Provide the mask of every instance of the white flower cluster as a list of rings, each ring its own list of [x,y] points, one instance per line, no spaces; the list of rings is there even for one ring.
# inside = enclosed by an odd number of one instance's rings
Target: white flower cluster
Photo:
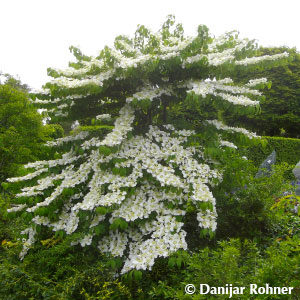
[[[140,53],[140,51],[132,46],[132,44],[130,44],[126,41],[122,40],[118,40],[117,44],[118,48],[119,49],[135,55]],[[126,38],[130,39],[129,37]]]
[[[73,88],[82,87],[91,84],[95,84],[98,86],[103,86],[103,82],[108,79],[114,74],[114,70],[109,70],[98,75],[92,76],[88,76],[88,77],[84,79],[80,79],[64,77],[59,77],[52,80],[51,83],[60,86],[68,88]]]
[[[100,65],[99,64],[100,61],[93,59],[95,60],[89,61],[83,61],[84,67],[79,68],[81,69],[76,69],[72,67],[64,69],[57,69],[59,68],[53,69],[53,70],[60,74],[62,78],[62,76],[67,77],[79,76],[85,74],[90,71],[91,67],[96,64]],[[102,62],[101,67],[104,65]]]
[[[70,234],[74,232],[77,228],[79,223],[79,219],[77,215],[79,211],[71,210],[72,200],[82,197],[82,194],[78,194],[73,196],[72,196],[68,202],[66,202],[59,217],[59,221],[52,223],[50,221],[47,217],[36,215],[32,220],[35,224],[47,226],[52,228],[53,231],[64,230],[65,230],[67,234]]]
[[[87,235],[82,239],[80,241],[81,246],[84,247],[88,245],[91,245],[93,237],[93,235],[89,234]]]
[[[77,160],[82,157],[82,155],[76,156],[74,155],[74,151],[70,150],[72,151],[63,154],[61,159],[52,160],[46,161],[38,161],[24,165],[24,168],[31,168],[40,169],[47,166],[48,167],[53,167],[61,165],[66,165],[71,163]],[[21,181],[23,180],[22,177],[17,177],[20,179],[17,181]]]
[[[8,178],[7,181],[11,182],[15,182],[27,180],[30,180],[34,178],[47,171],[49,170],[47,168],[43,168],[41,169],[40,169],[32,173],[30,173],[22,177],[20,177]]]
[[[33,244],[34,244],[35,240],[35,236],[36,232],[34,228],[30,227],[21,232],[21,234],[25,235],[28,234],[28,238],[27,240],[25,239],[22,240],[23,244],[23,248],[19,255],[19,257],[22,261],[23,260],[28,251]]]
[[[255,106],[259,105],[260,102],[258,101],[254,101],[247,97],[242,95],[238,96],[230,95],[231,94],[220,93],[216,93],[216,96],[218,96],[229,102],[230,102],[236,105],[249,106]]]
[[[123,40],[118,40],[118,44],[121,45],[121,50],[117,51],[116,49],[110,49],[110,52],[115,61],[113,72],[108,73],[104,76],[96,77],[90,77],[90,82],[97,82],[99,78],[101,83],[102,81],[108,79],[113,75],[117,68],[128,69],[145,63],[150,61],[153,56],[148,54],[142,54],[139,50],[134,48],[127,42]],[[100,59],[96,59],[95,57],[91,57],[89,61],[81,61],[84,67],[77,69],[71,67],[64,70],[53,69],[61,75],[60,77],[56,79],[51,82],[62,86],[71,87],[69,88],[81,86],[88,84],[85,82],[80,82],[80,80],[72,79],[72,77],[80,76],[84,75],[90,71],[95,65],[101,69],[105,66],[105,62]],[[182,50],[184,50],[194,39],[193,37],[189,37],[184,39],[175,38],[171,38],[173,46],[164,46],[161,34],[158,34],[157,37],[160,42],[160,51],[163,53],[156,56],[164,60],[173,57],[178,56]],[[124,50],[134,55],[129,57],[123,55],[123,50]]]
[[[72,123],[71,128],[73,130],[76,128],[80,126],[80,124],[78,120],[76,120]]]
[[[68,105],[66,104],[62,104],[56,107],[61,110],[68,107]]]
[[[47,109],[37,109],[37,112],[42,115],[43,115],[43,112],[47,111]]]
[[[187,245],[185,240],[186,232],[182,229],[183,223],[179,222],[172,216],[162,216],[157,218],[157,220],[147,224],[144,228],[141,228],[143,235],[151,234],[151,238],[146,240],[138,239],[130,244],[130,252],[121,272],[123,274],[133,269],[143,269],[141,270],[151,269],[157,257],[167,257],[171,253],[181,249],[187,250]],[[140,236],[135,234],[135,238]]]
[[[79,69],[71,68],[64,70],[56,70],[61,76],[52,80],[51,84],[56,84],[59,86],[69,88],[74,88],[88,85],[89,84],[95,84],[102,87],[104,81],[107,80],[113,76],[118,68],[124,69],[135,68],[139,65],[142,65],[150,61],[150,60],[159,58],[164,60],[180,55],[180,51],[186,48],[195,38],[187,38],[183,40],[178,39],[172,42],[177,45],[169,46],[163,46],[163,42],[161,40],[161,50],[164,54],[159,54],[155,56],[148,54],[143,54],[124,41],[119,41],[128,48],[131,52],[135,53],[135,57],[126,57],[120,52],[110,48],[110,52],[115,61],[114,68],[108,71],[104,71],[97,75],[92,76],[88,76],[85,78],[78,79],[76,78],[71,78],[79,75],[83,76],[90,71],[94,64],[102,69],[105,65],[104,61],[91,57],[90,61],[81,61],[85,66]],[[157,36],[161,39],[162,39],[162,36]]]
[[[72,204],[72,198],[64,206],[59,216],[59,221],[53,223],[46,217],[37,215],[33,219],[34,223],[51,227],[54,231],[63,230],[70,234],[77,230],[79,221],[78,212],[82,210],[93,211],[96,207],[118,205],[112,214],[109,222],[113,223],[115,219],[121,218],[130,223],[138,219],[143,219],[147,221],[139,232],[133,232],[130,226],[125,232],[112,231],[99,242],[99,249],[104,252],[108,252],[116,256],[122,256],[129,246],[129,253],[122,272],[124,273],[134,268],[141,269],[151,268],[156,257],[166,255],[181,248],[186,249],[185,233],[182,229],[183,223],[176,221],[175,216],[185,215],[185,210],[177,208],[168,208],[165,202],[184,205],[189,198],[189,185],[193,187],[192,201],[209,201],[215,206],[215,200],[207,185],[210,178],[215,178],[219,176],[216,171],[210,169],[207,165],[198,163],[193,157],[196,153],[194,148],[183,147],[182,143],[186,142],[188,136],[195,133],[191,131],[176,131],[172,125],[166,125],[165,128],[178,136],[172,138],[170,133],[151,126],[148,132],[144,137],[138,136],[122,142],[119,152],[104,157],[97,151],[91,151],[85,163],[81,164],[77,171],[71,164],[60,173],[48,178],[39,179],[37,186],[29,188],[23,192],[39,192],[52,186],[55,179],[62,180],[61,184],[55,188],[51,195],[44,200],[31,207],[22,207],[29,212],[35,211],[38,207],[50,205],[62,192],[66,188],[71,188],[87,180],[88,174],[93,171],[93,175],[88,185],[90,191],[76,199],[84,199],[76,204]],[[102,163],[108,162],[114,157],[126,160],[117,164],[118,168],[133,168],[129,176],[122,176],[104,171],[98,166]],[[143,170],[149,173],[163,185],[175,187],[177,192],[173,191],[165,192],[157,188],[146,180],[143,186],[137,187],[138,179],[144,177]],[[93,218],[90,225],[91,232],[87,233],[78,243],[83,246],[90,245],[94,236],[93,228],[105,220],[105,216],[100,215]],[[122,187],[135,187],[135,193],[129,196],[126,192],[121,190]],[[173,163],[178,165],[183,175],[179,176],[174,174]],[[167,161],[170,156],[176,156],[164,166],[160,161]],[[144,240],[143,236],[151,234],[151,239]],[[108,184],[108,192],[104,192],[102,187]],[[35,167],[41,167],[44,163],[37,163]],[[125,116],[126,108],[120,115]],[[156,218],[151,217],[153,213],[157,214]],[[67,157],[69,160],[70,152]]]
[[[254,138],[261,138],[255,134],[257,133],[250,132],[247,130],[243,128],[232,127],[228,126],[217,120],[207,120],[206,122],[213,125],[219,130],[225,130],[234,132],[238,132],[242,133],[247,136],[247,137],[251,139]]]
[[[197,219],[201,227],[210,229],[213,231],[215,231],[217,226],[217,222],[216,221],[217,215],[216,211],[206,210],[204,213],[202,212],[197,213]]]
[[[115,69],[119,68],[123,69],[136,68],[139,66],[137,65],[141,65],[148,61],[152,58],[152,56],[148,54],[141,54],[140,51],[138,56],[133,58],[131,57],[129,58],[124,56],[118,52],[113,50],[112,49],[112,53],[114,57],[116,60],[115,65]]]
[[[90,228],[97,226],[99,223],[104,221],[105,219],[105,215],[96,215],[91,222],[89,229]]]
[[[245,85],[249,87],[252,87],[262,83],[267,83],[267,79],[265,78],[260,78],[256,79],[248,80],[250,81],[246,84]]]
[[[7,212],[14,212],[22,210],[28,206],[25,204],[20,204],[22,205],[17,205],[9,209],[7,209]]]
[[[82,145],[81,143],[81,148],[84,150],[91,149],[89,148],[94,147],[100,144],[100,140],[96,137],[94,137],[90,139],[85,141]]]
[[[67,210],[64,210],[59,217],[59,221],[52,223],[50,221],[47,217],[41,216],[35,216],[32,220],[35,224],[47,226],[52,228],[53,231],[64,230],[65,230],[67,234],[71,234],[72,233],[77,229],[79,221],[79,219],[77,215],[78,212],[73,212],[73,210],[70,214],[65,211]]]
[[[19,193],[15,196],[18,197],[27,197],[39,195],[42,195],[44,190],[50,187],[54,186],[54,185],[53,181],[56,180],[63,179],[63,174],[60,174],[56,175],[52,175],[48,177],[40,179],[37,181],[38,185],[29,187],[25,187],[21,189],[22,193]]]
[[[122,218],[129,222],[138,219],[148,218],[152,212],[156,212],[160,215],[166,213],[166,208],[163,202],[167,200],[171,202],[177,198],[176,194],[169,193],[165,193],[157,189],[152,187],[148,184],[136,189],[136,193],[128,198],[123,202],[121,207],[113,212],[110,220],[111,224],[115,218]],[[178,210],[173,210],[171,214],[184,215],[186,211]],[[147,199],[145,202],[145,198]]]
[[[127,234],[122,232],[116,231],[117,232],[112,231],[109,231],[109,235],[105,237],[99,242],[98,249],[103,252],[107,252],[112,254],[114,256],[122,256],[126,248],[128,240],[127,235]]]
[[[223,34],[213,39],[213,41],[209,44],[208,45],[208,50],[212,52],[217,50],[217,47],[220,46],[224,45],[224,44],[230,40],[228,39],[232,37],[227,34]]]
[[[171,185],[175,187],[179,187],[183,188],[184,186],[180,179],[180,178],[175,175],[174,174],[174,170],[173,168],[164,166],[158,163],[156,160],[152,159],[145,159],[142,164],[143,169],[145,169],[155,178],[159,181],[162,186],[169,185]]]
[[[177,134],[178,134],[178,135],[186,137],[194,135],[196,132],[193,130],[177,130],[173,132]]]
[[[172,216],[168,215],[158,217],[154,220],[145,224],[139,229],[128,228],[125,232],[120,233],[119,231],[113,232],[112,230],[109,235],[110,238],[106,237],[101,240],[98,247],[101,251],[110,253],[115,256],[123,256],[126,245],[130,240],[129,249],[129,254],[121,272],[123,274],[135,268],[144,270],[152,268],[155,259],[160,256],[166,257],[171,253],[179,249],[187,249],[187,245],[185,241],[186,232],[182,230],[183,223],[179,222]],[[150,238],[146,240],[142,237],[151,234]]]
[[[237,149],[237,146],[232,143],[228,141],[226,141],[220,140],[220,145],[223,146],[229,147],[232,148]]]
[[[54,111],[54,115],[57,117],[67,117],[68,116],[68,112],[63,112],[60,110],[54,110],[56,111],[52,110]]]
[[[193,194],[191,195],[191,199],[194,202],[202,201],[203,202],[210,202],[214,205],[212,206],[215,207],[216,201],[212,193],[209,189],[207,185],[202,182],[201,180],[193,178],[192,183],[191,181],[193,188]]]
[[[84,142],[81,146],[82,150],[86,150],[92,147],[96,146],[98,147],[102,145],[108,146],[112,146],[119,145],[123,140],[126,136],[126,134],[132,130],[132,125],[134,118],[134,111],[129,104],[125,104],[120,110],[120,114],[118,118],[116,120],[112,132],[107,135],[104,140],[100,141],[97,137],[93,137],[93,138]]]
[[[146,87],[141,90],[141,91],[134,94],[130,97],[128,97],[126,98],[126,102],[129,103],[133,101],[135,99],[140,100],[144,99],[148,99],[151,101],[155,98],[157,98],[161,96],[163,94],[171,96],[171,90],[163,89],[164,88],[150,87]]]
[[[56,139],[55,141],[48,141],[46,144],[46,145],[51,146],[59,146],[65,143],[73,141],[85,139],[89,134],[90,133],[86,131],[82,131],[76,135],[72,135],[61,138]],[[79,122],[77,120],[78,124],[77,127],[79,124]]]
[[[106,136],[104,140],[100,142],[98,146],[103,145],[110,146],[119,145],[123,140],[127,133],[131,131],[132,129],[132,125],[134,118],[134,111],[131,107],[130,105],[126,104],[120,111],[120,115],[116,120],[115,122],[113,131]]]
[[[61,98],[56,98],[52,100],[53,99],[39,99],[35,97],[35,98],[30,100],[30,102],[38,104],[55,104],[63,101],[70,100],[74,100],[82,98],[88,95],[79,95],[75,94],[73,95],[69,95],[65,97]],[[34,95],[35,95],[35,93],[31,93]]]
[[[276,60],[287,57],[290,55],[286,52],[283,52],[283,53],[272,55],[266,55],[258,57],[245,58],[245,59],[238,61],[235,62],[236,65],[241,65],[246,66],[250,64],[255,64],[260,62],[263,61],[270,60],[268,61]]]
[[[174,45],[172,46],[166,46],[161,43],[160,48],[160,50],[164,53],[169,53],[178,52],[183,50],[188,46],[194,41],[194,38],[192,37],[187,37],[187,38],[182,40],[181,38],[171,37],[169,37],[169,41]]]
[[[227,49],[220,53],[210,53],[207,55],[208,63],[209,65],[214,66],[218,66],[223,64],[234,59],[234,55],[233,54],[234,50],[232,49]]]
[[[58,98],[53,99],[55,100],[49,100],[43,99],[43,100],[36,98],[33,100],[30,99],[30,102],[38,104],[53,104],[58,103],[62,101],[62,99]]]
[[[208,62],[208,65],[214,66],[218,66],[223,64],[227,62],[231,62],[235,60],[235,52],[240,51],[247,46],[248,42],[247,40],[242,40],[237,43],[237,45],[232,48],[226,49],[221,52],[213,52],[205,54],[198,54],[194,56],[186,58],[183,63],[182,66],[184,68],[188,65],[198,62],[204,58],[206,58]],[[210,47],[209,50],[212,50],[212,47]]]
[[[97,115],[96,118],[98,120],[106,120],[111,118],[111,115],[109,114],[100,114],[102,115]]]
[[[220,97],[223,99],[236,105],[251,106],[259,105],[259,101],[254,101],[247,97],[241,94],[250,94],[258,96],[261,96],[261,93],[259,91],[245,87],[240,87],[238,86],[226,85],[232,83],[232,81],[229,77],[221,80],[216,81],[216,80],[212,81],[208,80],[202,81],[191,81],[186,85],[190,88],[187,93],[193,92],[198,95],[201,95],[204,99],[208,95],[212,95]],[[239,94],[238,96],[232,95],[233,94]],[[217,92],[219,91],[225,91],[223,92]]]

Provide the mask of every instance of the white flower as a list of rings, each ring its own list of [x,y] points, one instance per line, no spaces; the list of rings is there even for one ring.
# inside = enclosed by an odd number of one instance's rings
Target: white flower
[[[79,126],[80,125],[78,120],[76,120],[71,126],[72,131],[73,130]]]
[[[213,125],[219,130],[225,130],[235,132],[239,132],[245,134],[248,138],[252,139],[253,138],[261,138],[254,133],[250,132],[247,130],[243,128],[232,127],[228,126],[217,120],[207,120],[206,122]]]
[[[109,114],[100,114],[102,115],[97,115],[96,118],[97,120],[101,120],[110,119],[111,117],[111,115]]]

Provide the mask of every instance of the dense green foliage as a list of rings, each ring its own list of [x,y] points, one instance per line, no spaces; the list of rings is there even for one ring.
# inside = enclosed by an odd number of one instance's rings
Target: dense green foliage
[[[264,250],[255,243],[248,240],[242,241],[235,239],[221,242],[215,249],[205,248],[193,254],[185,252],[179,253],[174,259],[176,266],[171,263],[167,264],[161,261],[156,264],[152,272],[145,274],[142,280],[138,281],[134,279],[130,281],[114,279],[103,259],[85,251],[72,253],[70,249],[55,246],[50,250],[40,250],[38,255],[28,257],[23,265],[17,265],[5,260],[0,267],[0,277],[1,285],[0,296],[6,299],[63,299],[67,300],[96,299],[108,300],[113,299],[123,300],[128,299],[216,299],[206,295],[201,296],[196,292],[194,296],[186,295],[184,288],[186,283],[193,284],[198,288],[200,283],[206,283],[212,286],[224,286],[228,283],[232,283],[236,286],[242,286],[249,287],[250,283],[255,283],[259,286],[264,286],[267,282],[272,286],[299,286],[299,238],[292,237],[280,242],[276,241]],[[249,288],[239,299],[281,299],[296,300],[300,293],[298,288],[293,291],[293,295],[260,295],[249,295]],[[219,295],[217,299],[228,299],[227,295]],[[77,258],[81,263],[72,261]],[[97,263],[92,261],[98,259]]]
[[[234,79],[242,82],[246,82],[250,79],[264,77],[272,82],[272,88],[264,88],[263,92],[265,96],[265,100],[261,102],[261,114],[253,115],[245,115],[238,118],[240,125],[251,129],[261,135],[273,136],[300,137],[300,57],[300,53],[293,49],[281,47],[277,48],[260,48],[261,55],[268,55],[280,53],[286,50],[289,54],[289,61],[284,65],[277,66],[267,69],[258,67],[247,72],[239,71],[235,74]],[[228,118],[237,121],[237,116],[230,114]]]
[[[185,253],[182,256],[185,267],[168,271],[168,273],[164,273],[165,278],[153,284],[149,293],[150,297],[147,299],[176,299],[180,300],[187,299],[229,299],[229,295],[199,295],[199,289],[200,283],[205,283],[212,287],[224,287],[229,283],[234,283],[233,286],[239,286],[246,287],[245,291],[243,295],[233,296],[233,299],[283,299],[296,300],[299,295],[299,289],[294,291],[292,295],[249,295],[249,286],[254,283],[261,287],[268,283],[272,286],[290,286],[299,287],[299,238],[292,238],[280,243],[275,242],[263,251],[254,243],[248,240],[242,241],[234,239],[227,241],[220,242],[216,249],[206,248],[192,255]],[[196,291],[194,295],[187,295],[184,289],[186,284],[194,284]]]
[[[244,186],[239,188],[238,187],[230,191],[228,189],[229,184],[224,182],[220,187],[220,192],[218,209],[219,215],[219,229],[217,233],[219,238],[223,239],[229,237],[235,237],[253,239],[257,241],[264,242],[268,239],[276,235],[276,230],[273,226],[277,223],[278,219],[272,214],[270,214],[270,210],[275,200],[281,196],[285,191],[292,190],[284,176],[288,173],[291,173],[291,167],[285,164],[275,166],[273,172],[270,177],[254,178],[254,174],[249,167],[243,170],[249,173],[244,182]],[[224,190],[228,192],[223,194]]]
[[[4,84],[0,85],[0,182],[4,181],[4,179],[15,175],[19,166],[33,160],[51,157],[49,150],[42,145],[48,140],[52,138],[56,138],[62,135],[62,129],[57,125],[47,125],[45,127],[42,123],[42,116],[38,113],[36,109],[30,102],[24,86],[17,81],[10,77]]]
[[[296,165],[300,158],[300,139],[285,138],[279,137],[264,137],[268,143],[263,144],[259,144],[253,145],[247,148],[244,153],[247,158],[253,161],[256,166],[259,166],[274,149],[276,152],[276,160],[279,164],[285,162],[292,166]]]

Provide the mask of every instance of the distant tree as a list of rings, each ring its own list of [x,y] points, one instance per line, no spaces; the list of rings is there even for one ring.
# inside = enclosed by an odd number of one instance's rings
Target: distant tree
[[[238,121],[241,126],[246,126],[261,135],[276,136],[282,135],[286,137],[295,138],[300,138],[300,53],[293,49],[282,47],[277,48],[259,48],[260,55],[275,55],[284,51],[288,52],[290,58],[285,64],[279,65],[275,65],[271,68],[257,68],[247,71],[239,69],[232,77],[238,82],[246,82],[252,78],[266,77],[272,84],[271,88],[266,87],[262,90],[265,96],[265,100],[260,102],[261,108],[261,114],[240,116],[229,114],[228,121]]]
[[[62,136],[62,129],[57,125],[50,125],[44,126],[42,122],[43,116],[37,112],[37,110],[30,101],[27,92],[28,86],[23,84],[18,80],[11,76],[6,76],[7,80],[2,84],[0,84],[0,183],[8,177],[15,175],[19,166],[30,161],[38,159],[49,158],[49,150],[44,145],[46,141],[52,138],[56,138]]]
[[[20,79],[16,78],[10,74],[8,73],[2,73],[0,70],[0,83],[1,85],[5,84],[11,86],[11,87],[21,91],[28,92],[30,91],[30,87],[26,84],[23,84]]]

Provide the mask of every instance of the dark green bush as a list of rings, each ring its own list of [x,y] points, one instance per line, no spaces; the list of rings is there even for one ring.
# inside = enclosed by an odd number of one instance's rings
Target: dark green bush
[[[263,137],[268,141],[264,148],[261,144],[253,145],[247,148],[245,152],[245,156],[249,159],[252,160],[255,165],[258,166],[265,160],[268,155],[270,155],[273,150],[275,150],[277,157],[276,162],[279,163],[285,162],[292,166],[296,164],[300,159],[300,139],[287,138],[277,137]]]
[[[279,221],[279,217],[269,210],[277,199],[286,191],[290,190],[291,186],[287,182],[284,175],[288,172],[291,172],[291,167],[287,163],[273,166],[273,173],[268,177],[254,178],[255,173],[248,173],[248,177],[243,186],[231,190],[227,189],[226,193],[222,189],[226,190],[226,183],[220,185],[218,193],[219,193],[217,205],[218,217],[217,237],[220,239],[231,237],[247,238],[259,240],[264,240],[276,235],[276,225]]]

